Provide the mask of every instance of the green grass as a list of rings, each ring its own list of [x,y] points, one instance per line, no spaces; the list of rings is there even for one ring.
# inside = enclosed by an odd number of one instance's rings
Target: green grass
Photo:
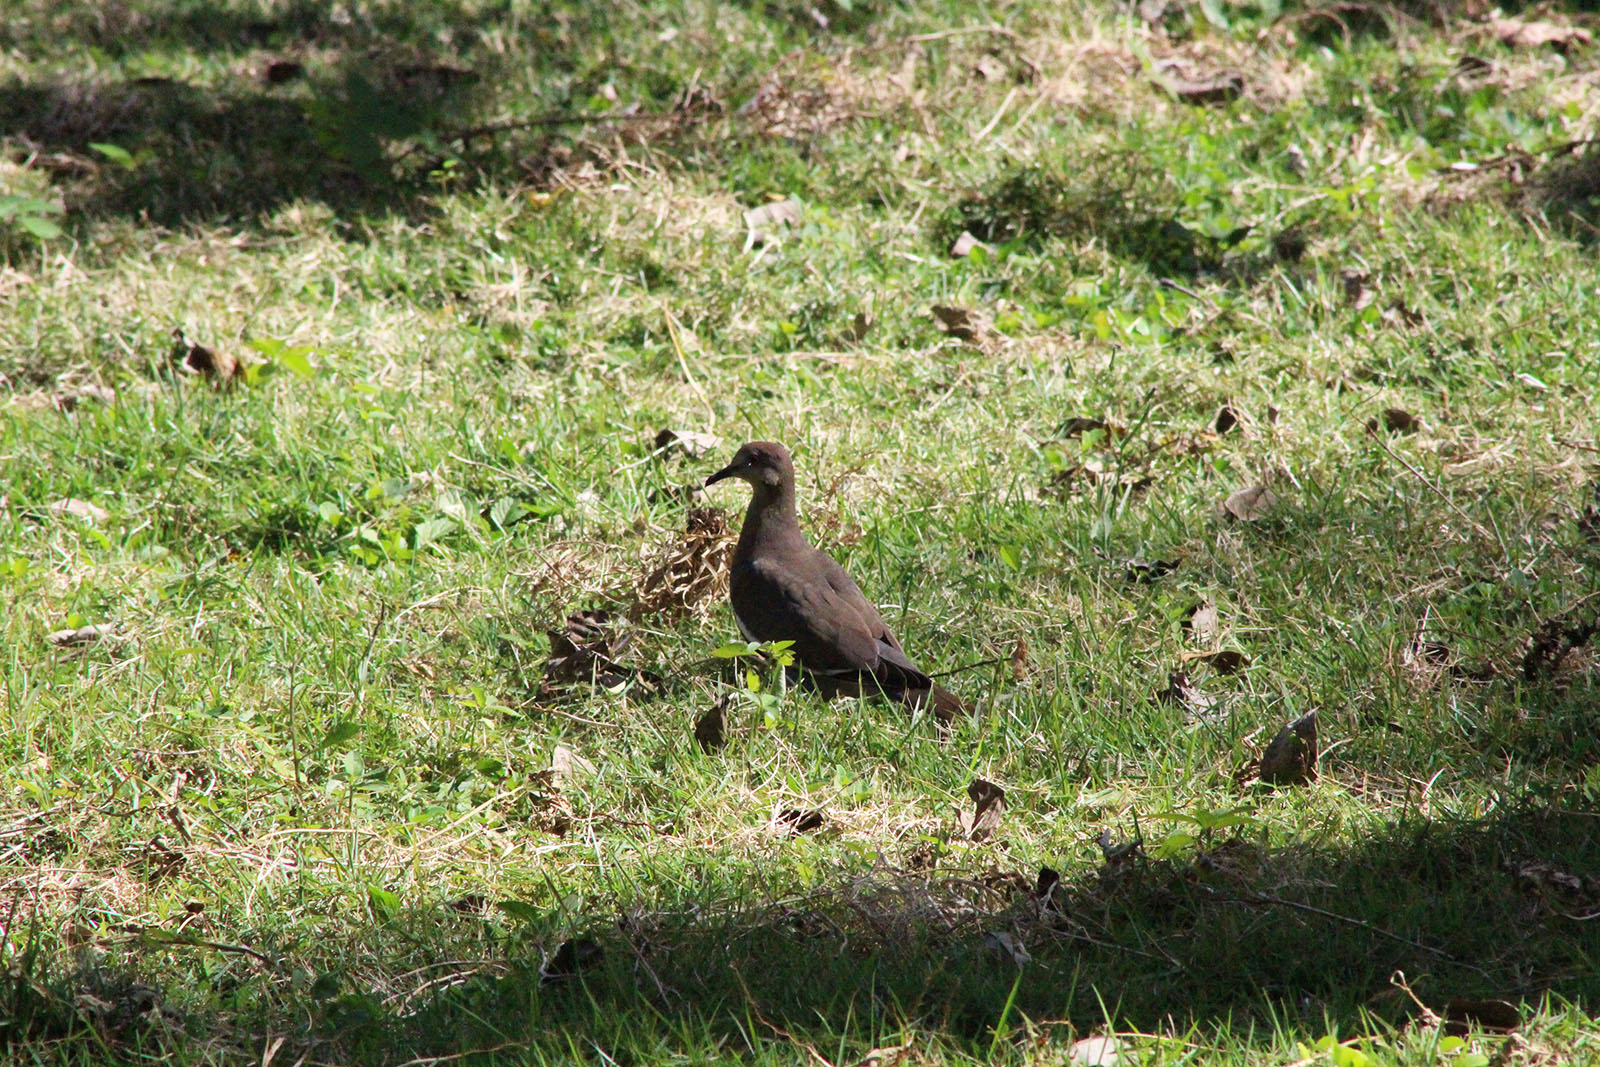
[[[1158,28],[1103,5],[820,3],[710,4],[308,4],[139,0],[125,5],[21,3],[0,28],[0,193],[35,201],[0,220],[0,677],[7,728],[0,740],[0,1032],[18,1063],[322,1063],[1061,1062],[1084,1035],[1114,1032],[1137,1064],[1557,1064],[1600,1057],[1597,658],[1585,639],[1549,669],[1525,658],[1539,637],[1594,618],[1600,323],[1594,49],[1511,50],[1478,23],[1406,9],[1271,12],[1249,4],[1170,11]],[[947,736],[891,706],[744,690],[730,709],[728,746],[703,753],[693,725],[743,674],[710,653],[735,635],[719,590],[693,567],[722,543],[686,535],[686,494],[747,438],[784,440],[797,455],[803,524],[850,569],[930,672],[986,664],[943,680],[982,710]],[[544,685],[550,631],[592,607],[628,615],[627,686]],[[1236,778],[1286,720],[1319,709],[1320,780],[1271,791]],[[1447,1035],[1433,1014],[1468,996],[1520,1005],[1518,1033]],[[226,389],[174,371],[174,332],[254,366]],[[956,829],[975,776],[1007,789],[1000,831],[974,842]],[[1187,105],[1155,83],[1234,70],[1246,80],[1237,102]],[[791,196],[803,205],[795,224],[749,243],[743,212]],[[1230,492],[1269,483],[1279,504],[1253,523],[1218,517]],[[653,450],[662,428],[715,433],[723,443],[700,458]],[[1208,712],[1153,698],[1179,668],[1217,702]],[[687,606],[668,611],[647,576],[665,560],[690,582]],[[944,333],[930,306],[974,309],[976,341]],[[59,647],[46,634],[97,623],[113,638]],[[1424,420],[1417,433],[1366,429],[1393,407]],[[1223,676],[1190,653],[1242,651],[1245,669]],[[742,490],[723,486],[691,503],[740,513]],[[785,809],[820,809],[821,830],[790,833]],[[1202,601],[1218,608],[1215,635],[1186,626]],[[273,58],[303,65],[276,84],[260,75]],[[963,230],[987,243],[971,257],[949,255]],[[1047,902],[1033,892],[1045,866],[1061,875]],[[1108,860],[1098,835],[1144,848]]]

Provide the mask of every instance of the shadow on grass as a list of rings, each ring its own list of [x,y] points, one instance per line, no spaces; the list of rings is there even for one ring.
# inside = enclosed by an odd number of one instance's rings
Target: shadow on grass
[[[1401,970],[1435,1008],[1454,995],[1537,999],[1548,993],[1592,1009],[1600,1004],[1600,928],[1583,920],[1600,906],[1600,881],[1571,879],[1600,869],[1600,847],[1589,811],[1530,803],[1470,824],[1411,823],[1393,826],[1354,850],[1308,847],[1270,853],[1229,841],[1184,861],[1127,863],[1039,897],[1034,871],[968,877],[881,871],[785,902],[705,901],[691,914],[636,917],[605,926],[557,956],[554,969],[577,972],[551,980],[525,960],[494,977],[468,978],[404,1019],[352,999],[331,1036],[357,1058],[395,1053],[438,1055],[511,1043],[557,1053],[566,1048],[672,1047],[684,1039],[742,1047],[782,1031],[825,1047],[888,1044],[903,1027],[938,1033],[976,1053],[1020,1019],[1069,1021],[1081,1031],[1113,1021],[1146,1031],[1190,1025],[1242,1035],[1287,1019],[1319,1032],[1331,1019],[1346,1034],[1367,1027],[1367,1014],[1399,1023],[1415,1009],[1390,981]]]
[[[34,0],[0,28],[0,44],[22,54],[93,54],[101,67],[94,73],[33,75],[0,82],[0,138],[9,139],[11,154],[48,173],[76,217],[124,216],[170,226],[196,222],[248,223],[282,205],[303,199],[323,203],[342,216],[424,213],[440,182],[540,181],[560,167],[622,139],[670,156],[729,141],[692,135],[704,121],[724,112],[714,92],[740,92],[738,85],[701,86],[696,44],[661,45],[659,18],[606,5],[548,2],[517,12],[510,3],[370,4],[355,11],[297,0],[283,5],[165,2],[52,5]],[[780,37],[823,33],[849,33],[868,28],[888,4],[748,4]],[[195,59],[209,65],[211,84],[202,87],[185,80]],[[614,108],[595,95],[613,83],[627,97]],[[669,50],[665,56],[635,56],[642,42]],[[526,98],[506,99],[507,84],[528,84]],[[94,145],[113,145],[114,159]]]

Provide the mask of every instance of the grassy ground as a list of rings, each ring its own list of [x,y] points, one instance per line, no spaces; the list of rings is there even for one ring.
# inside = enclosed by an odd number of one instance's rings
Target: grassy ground
[[[1551,1064],[1600,1059],[1600,687],[1595,650],[1600,394],[1600,73],[1583,14],[1354,5],[1113,7],[1022,3],[446,4],[25,0],[0,24],[0,242],[0,667],[6,728],[0,747],[0,1026],[18,1063],[807,1062],[1094,1062],[1085,1036],[1115,1033],[1122,1064]],[[804,523],[857,577],[929,670],[982,708],[948,735],[885,704],[826,703],[710,654],[735,634],[716,579],[743,490],[686,491],[748,438],[782,439],[796,451]],[[1272,790],[1244,773],[1285,721],[1318,710],[1319,780]],[[609,659],[545,664],[570,612],[610,610]],[[1521,1019],[1509,1036],[1439,1025],[1453,998],[1507,1000]],[[998,827],[970,831],[974,778],[1007,790]],[[725,695],[727,745],[703,752],[694,724]],[[717,435],[707,450],[655,444],[662,429]],[[798,834],[789,810],[822,812],[821,826]]]

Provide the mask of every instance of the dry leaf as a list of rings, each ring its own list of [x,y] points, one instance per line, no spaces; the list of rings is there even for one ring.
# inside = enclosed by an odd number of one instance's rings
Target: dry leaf
[[[1318,758],[1317,711],[1313,710],[1285,724],[1269,744],[1261,757],[1258,773],[1261,781],[1275,785],[1301,785],[1316,781],[1318,776],[1315,764]]]
[[[596,610],[569,615],[563,631],[548,631],[551,652],[545,666],[545,678],[539,696],[546,697],[553,695],[561,685],[571,683],[590,683],[609,690],[634,681],[652,686],[660,681],[647,673],[619,666],[617,660],[631,644],[631,636],[609,612]]]
[[[1248,658],[1241,652],[1234,650],[1222,650],[1210,652],[1184,652],[1179,658],[1186,662],[1200,662],[1209,666],[1220,675],[1231,675],[1248,665]]]
[[[1185,722],[1189,724],[1204,721],[1213,721],[1221,716],[1222,710],[1220,701],[1194,684],[1184,670],[1169,671],[1167,687],[1154,693],[1156,703],[1175,705],[1182,710]]]
[[[94,503],[74,498],[69,498],[49,504],[49,512],[59,515],[64,514],[99,524],[108,521],[110,517],[108,512]]]
[[[49,643],[58,647],[69,647],[93,644],[113,637],[115,633],[115,625],[110,623],[84,625],[75,629],[66,629],[52,632],[46,635],[46,639]]]
[[[175,328],[172,332],[174,343],[172,359],[181,373],[204,378],[217,385],[227,385],[242,374],[243,366],[237,358],[230,354],[188,342],[181,329]]]
[[[975,841],[981,841],[991,836],[998,829],[1005,806],[1005,791],[1002,787],[982,779],[974,779],[966,790],[975,807],[972,812],[958,811],[957,824],[958,830],[965,836]]]
[[[1019,635],[1008,659],[1013,681],[1023,681],[1029,672],[1029,648],[1025,635]]]
[[[985,945],[1020,968],[1031,962],[1031,957],[1021,942],[1008,932],[994,931],[985,934]]]
[[[1194,105],[1205,105],[1225,103],[1236,99],[1242,94],[1245,87],[1245,79],[1238,72],[1224,72],[1212,76],[1192,79],[1168,73],[1162,80],[1164,87],[1182,102]]]
[[[1184,625],[1201,643],[1210,643],[1220,632],[1220,623],[1218,611],[1211,603],[1203,601],[1191,611]]]
[[[1130,580],[1140,583],[1152,582],[1176,570],[1181,561],[1160,559],[1147,560],[1142,557],[1135,557],[1126,561],[1127,576]]]
[[[718,436],[709,433],[683,430],[663,429],[654,437],[654,447],[657,452],[669,450],[680,452],[691,459],[699,459],[720,448],[722,441]]]
[[[1524,21],[1518,18],[1494,18],[1490,24],[1490,29],[1496,39],[1512,48],[1535,48],[1550,44],[1560,52],[1574,46],[1583,47],[1592,43],[1592,36],[1587,29],[1548,21]]]
[[[1239,412],[1231,406],[1226,405],[1219,409],[1214,421],[1214,432],[1223,436],[1240,425],[1241,419]]]
[[[1057,427],[1056,435],[1063,439],[1072,439],[1093,431],[1105,431],[1108,440],[1115,438],[1122,428],[1103,419],[1091,417],[1075,416],[1065,420]]]
[[[1006,65],[993,55],[984,55],[978,59],[973,68],[974,72],[981,78],[990,81],[997,81],[1002,79],[1006,76],[1007,70]]]
[[[1494,1033],[1508,1033],[1518,1028],[1523,1021],[1518,1007],[1504,1000],[1485,999],[1453,998],[1447,1003],[1444,1014],[1444,1030],[1447,1035],[1464,1036],[1473,1025]]]
[[[934,305],[930,310],[945,332],[965,342],[974,343],[978,341],[982,332],[981,316],[972,309],[952,306]]]
[[[796,809],[790,808],[780,812],[777,819],[777,824],[788,826],[792,832],[797,834],[810,832],[819,828],[825,824],[825,817],[820,811]]]
[[[693,733],[694,738],[704,752],[708,753],[724,748],[727,742],[726,727],[726,713],[736,699],[734,694],[728,693],[719,698],[697,721]]]
[[[1103,1035],[1096,1035],[1077,1040],[1069,1049],[1069,1062],[1077,1067],[1114,1067],[1119,1062],[1120,1052],[1120,1044],[1115,1037]]]
[[[1371,304],[1377,294],[1368,285],[1370,278],[1365,272],[1352,268],[1346,268],[1341,275],[1346,302],[1359,312]]]
[[[1219,518],[1231,519],[1247,522],[1253,522],[1261,518],[1276,506],[1279,500],[1278,496],[1265,486],[1252,486],[1235,492],[1229,496],[1216,507]]]
[[[957,236],[950,249],[950,255],[955,258],[965,258],[975,249],[989,247],[968,232],[964,231]]]
[[[1407,434],[1415,433],[1424,427],[1423,420],[1403,409],[1397,408],[1387,408],[1380,416],[1369,419],[1366,425],[1368,431],[1376,433],[1379,428],[1389,432]]]
[[[851,324],[847,332],[848,339],[853,342],[859,343],[865,340],[873,324],[873,317],[865,311],[858,311],[853,317]]]
[[[596,773],[596,766],[567,746],[559,743],[553,748],[550,771],[553,785],[559,789],[569,784],[577,774],[590,775]]]
[[[767,243],[789,226],[800,222],[803,216],[803,204],[798,199],[790,198],[746,210],[743,215],[747,230],[745,251]]]
[[[280,58],[270,60],[263,65],[260,75],[262,81],[270,85],[279,85],[298,77],[304,73],[304,65],[298,61]]]

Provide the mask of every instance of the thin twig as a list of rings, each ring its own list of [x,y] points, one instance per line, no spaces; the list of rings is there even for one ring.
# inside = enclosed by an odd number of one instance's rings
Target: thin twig
[[[1389,931],[1357,918],[1340,914],[1312,905],[1258,892],[1243,896],[1219,893],[1207,887],[1201,887],[1207,894],[1224,903],[1276,905],[1294,909],[1365,930],[1376,935],[1430,954],[1448,962],[1470,969],[1487,976],[1488,972],[1474,965],[1458,959],[1448,952]]]
[[[1390,456],[1402,465],[1448,506],[1458,514],[1484,538],[1501,545],[1503,552],[1505,548],[1498,535],[1473,518],[1451,499],[1440,487],[1418,468],[1393,450],[1379,434],[1375,426],[1367,425],[1364,430]]]

